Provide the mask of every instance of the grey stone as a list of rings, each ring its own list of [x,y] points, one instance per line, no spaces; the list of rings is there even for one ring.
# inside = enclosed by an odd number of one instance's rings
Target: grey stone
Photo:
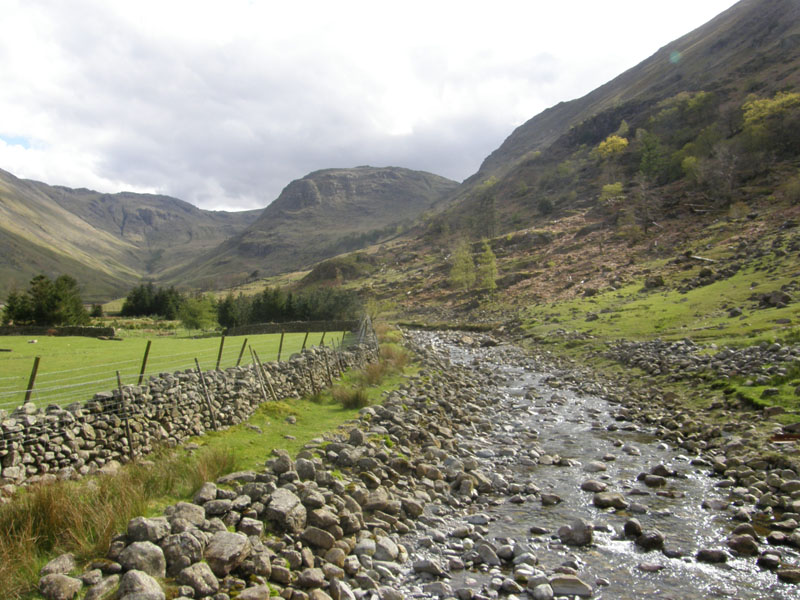
[[[313,526],[308,526],[300,536],[303,541],[316,548],[320,548],[326,550],[330,549],[333,545],[335,541],[334,536],[327,531]]]
[[[165,600],[165,595],[157,581],[153,577],[146,573],[138,570],[130,570],[123,575],[120,582],[118,594],[119,600]]]
[[[163,578],[166,574],[166,560],[163,552],[161,548],[151,542],[133,542],[121,552],[118,560],[126,571],[141,571],[153,577]]]
[[[223,577],[239,565],[250,555],[252,548],[249,540],[244,534],[225,531],[216,533],[210,541],[205,551],[205,558],[214,574],[218,577]]]
[[[556,574],[548,580],[554,596],[570,596],[591,597],[593,593],[592,587],[576,576],[568,574]]]
[[[170,534],[170,526],[166,517],[147,518],[141,517],[135,517],[129,521],[127,528],[127,533],[129,541],[136,542],[150,542],[157,543],[162,539]]]
[[[266,510],[266,517],[278,527],[283,530],[296,533],[302,532],[305,527],[307,516],[306,508],[295,494],[284,488],[279,488],[270,495],[270,500]]]
[[[71,553],[66,553],[54,558],[41,568],[40,573],[41,577],[52,574],[66,574],[74,570],[77,566],[74,555]]]
[[[110,600],[115,597],[115,593],[120,581],[120,576],[116,574],[104,578],[99,582],[89,588],[83,600]]]
[[[178,583],[191,587],[195,591],[196,597],[209,596],[216,593],[220,587],[219,581],[208,564],[203,562],[198,562],[187,567],[180,571],[176,579]]]
[[[48,600],[71,600],[77,596],[83,586],[82,581],[68,576],[62,573],[52,573],[46,575],[40,579],[38,588],[41,594]]]

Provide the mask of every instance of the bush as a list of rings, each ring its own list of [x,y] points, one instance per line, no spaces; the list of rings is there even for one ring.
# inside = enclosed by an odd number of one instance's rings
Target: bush
[[[336,402],[340,403],[344,409],[360,409],[368,406],[370,402],[368,394],[365,388],[361,386],[355,387],[339,385],[331,389],[332,396]]]

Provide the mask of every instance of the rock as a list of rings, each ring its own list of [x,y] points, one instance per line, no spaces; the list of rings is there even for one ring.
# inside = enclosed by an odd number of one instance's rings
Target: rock
[[[304,529],[306,525],[307,513],[306,508],[295,494],[284,488],[279,488],[270,495],[270,500],[266,510],[266,517],[280,529],[288,532],[299,533]]]
[[[724,550],[714,549],[700,549],[696,554],[696,559],[700,562],[712,563],[713,564],[722,563],[726,562],[728,557]]]
[[[549,583],[541,583],[532,588],[528,587],[529,593],[533,600],[553,600],[554,596],[554,592],[552,588]]]
[[[606,491],[608,485],[599,481],[590,479],[582,482],[581,486],[581,490],[595,493],[602,492]]]
[[[237,600],[270,600],[271,591],[269,587],[265,585],[257,585],[259,586],[249,587],[243,590],[236,596]]]
[[[453,593],[451,586],[449,584],[442,582],[425,583],[422,587],[422,591],[426,594],[440,598],[450,597]]]
[[[593,590],[590,585],[583,581],[575,575],[565,574],[556,574],[548,580],[554,596],[570,596],[591,597],[593,594]]]
[[[664,547],[665,537],[663,533],[657,530],[644,531],[644,532],[636,538],[635,543],[645,551],[658,550],[662,549]]]
[[[591,544],[593,540],[593,525],[582,519],[579,518],[574,520],[571,524],[559,528],[558,533],[560,539],[562,543],[573,546],[583,546]]]
[[[332,600],[355,600],[355,595],[349,585],[345,582],[339,579],[333,579],[330,583],[329,589]]]
[[[308,526],[303,532],[300,537],[303,541],[316,548],[320,548],[326,550],[331,548],[335,541],[334,536],[329,532],[314,526]]]
[[[99,582],[89,588],[83,600],[111,600],[113,599],[120,580],[120,576],[116,574],[104,578]]]
[[[323,586],[325,582],[325,577],[321,568],[307,568],[300,573],[297,580],[297,585],[304,588],[318,588]]]
[[[157,581],[152,577],[146,573],[138,570],[130,570],[123,575],[119,586],[118,596],[119,600],[165,600],[165,595]]]
[[[636,518],[631,518],[626,521],[624,525],[624,533],[626,537],[639,537],[642,533],[642,527],[640,522]]]
[[[82,581],[68,576],[62,573],[52,573],[46,575],[40,579],[38,588],[40,593],[48,600],[71,600],[77,596],[83,586]]]
[[[127,533],[129,541],[136,542],[148,542],[157,543],[166,536],[170,534],[170,526],[166,517],[147,518],[141,517],[137,517],[130,520],[127,527]]]
[[[623,495],[617,492],[602,492],[594,494],[593,503],[597,508],[605,509],[606,508],[613,508],[619,510],[624,510],[629,506],[629,502],[625,499]]]
[[[398,545],[390,538],[385,536],[380,536],[376,541],[376,548],[373,557],[374,560],[383,561],[395,561],[400,553]]]
[[[758,554],[759,548],[755,539],[749,534],[732,535],[727,541],[728,547],[741,555],[754,556]]]
[[[211,482],[206,482],[200,488],[193,498],[194,504],[201,505],[217,498],[217,485]]]
[[[548,493],[541,493],[540,498],[542,506],[552,506],[562,502],[562,498],[556,494]]]
[[[77,566],[74,555],[71,553],[66,553],[54,558],[41,568],[40,573],[42,577],[52,574],[66,574],[77,568]]]
[[[198,562],[181,570],[176,579],[178,583],[191,587],[194,591],[196,597],[210,596],[214,594],[218,591],[220,586],[217,578],[207,563],[202,562]]]
[[[438,578],[443,577],[447,574],[439,562],[434,559],[421,559],[413,563],[412,568],[415,573],[426,573]]]
[[[166,574],[166,560],[163,552],[161,548],[151,542],[135,542],[126,547],[120,554],[118,560],[125,571],[140,571],[154,577],[163,578]]]
[[[186,567],[200,560],[203,556],[204,545],[200,540],[200,536],[187,532],[167,536],[162,542],[161,546],[167,565],[167,573],[173,576]]]
[[[782,567],[777,570],[777,575],[780,580],[786,583],[793,583],[795,584],[800,583],[800,567],[790,566]]]
[[[250,555],[252,548],[250,542],[247,537],[240,533],[233,533],[226,531],[216,533],[212,538],[205,551],[205,558],[214,574],[218,577],[224,577],[243,562]]]

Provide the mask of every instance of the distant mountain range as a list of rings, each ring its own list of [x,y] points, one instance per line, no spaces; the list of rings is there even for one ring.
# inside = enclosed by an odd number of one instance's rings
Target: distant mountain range
[[[172,197],[131,193],[105,194],[85,189],[73,189],[24,180],[0,169],[0,297],[4,298],[12,288],[24,288],[34,275],[70,273],[83,284],[86,300],[116,298],[143,279],[184,287],[215,289],[240,283],[255,276],[295,270],[336,254],[393,235],[457,187],[457,183],[435,175],[399,168],[362,168],[321,170],[289,184],[277,199],[264,210],[237,212],[206,211]]]
[[[797,172],[790,159],[777,163],[774,151],[749,147],[743,131],[743,103],[749,98],[771,99],[778,93],[800,91],[800,3],[796,0],[743,0],[704,25],[664,47],[649,58],[581,98],[553,106],[520,126],[487,158],[475,174],[460,184],[432,174],[394,167],[320,170],[288,184],[278,198],[262,210],[233,213],[204,211],[174,198],[126,193],[110,195],[25,181],[0,170],[0,298],[13,286],[23,286],[35,273],[70,273],[85,285],[88,299],[118,296],[143,278],[193,289],[222,289],[254,278],[308,268],[325,258],[395,238],[434,236],[441,240],[454,235],[475,238],[534,227],[551,219],[586,212],[600,218],[609,206],[598,201],[603,184],[619,183],[619,197],[629,202],[641,192],[635,178],[647,170],[649,192],[659,198],[657,209],[673,211],[682,204],[711,201],[720,191],[721,149],[728,153],[728,204],[753,192],[747,185],[771,192],[782,185],[779,173]],[[592,151],[612,134],[624,139],[625,150],[612,160],[600,160]],[[645,169],[642,157],[650,151],[652,160]]]

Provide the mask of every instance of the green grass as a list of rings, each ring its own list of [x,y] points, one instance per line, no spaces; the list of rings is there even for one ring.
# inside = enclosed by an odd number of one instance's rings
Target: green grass
[[[41,357],[32,400],[41,406],[53,403],[63,405],[76,401],[87,401],[95,392],[116,389],[116,370],[120,371],[123,385],[136,384],[147,342],[152,342],[145,375],[195,368],[195,357],[205,371],[215,368],[221,337],[193,338],[186,334],[182,336],[161,336],[139,332],[137,336],[125,337],[120,341],[78,337],[22,336],[0,336],[0,348],[12,350],[0,353],[0,409],[11,410],[23,402],[30,373],[36,356]],[[225,339],[220,367],[224,368],[235,365],[245,339],[256,351],[263,362],[277,359],[280,337],[279,333],[262,335],[229,337]],[[286,333],[281,355],[284,360],[302,348],[305,333]],[[319,344],[322,333],[310,333],[306,346]],[[326,343],[341,339],[341,333],[329,334],[325,338]],[[242,358],[242,365],[252,362],[247,348]],[[28,339],[37,339],[37,344],[28,343]]]

